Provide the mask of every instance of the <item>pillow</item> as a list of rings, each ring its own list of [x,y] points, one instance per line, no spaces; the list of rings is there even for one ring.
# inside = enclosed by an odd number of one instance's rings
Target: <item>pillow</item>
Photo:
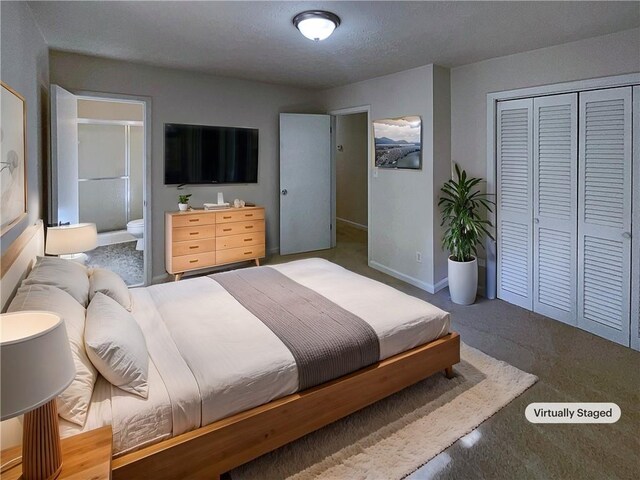
[[[38,257],[37,261],[33,269],[21,285],[34,285],[36,284],[49,285],[60,288],[68,293],[80,303],[83,307],[87,306],[89,298],[89,282],[87,270],[85,266],[72,260],[68,260],[55,257]]]
[[[87,317],[85,331],[85,346],[89,358],[100,373],[113,385],[125,391],[147,398],[148,394],[148,368],[149,358],[146,343],[141,329],[131,313],[110,297],[98,292],[91,301],[87,310]]]
[[[120,304],[129,311],[131,311],[132,305],[131,297],[127,286],[122,278],[116,273],[106,269],[99,268],[95,268],[90,271],[89,282],[90,280],[89,298],[92,299],[97,292],[101,293],[108,296]]]
[[[27,310],[41,310],[54,312],[61,316],[64,321],[75,366],[76,372],[74,379],[68,388],[59,395],[57,400],[58,412],[61,417],[80,426],[84,426],[93,390],[97,377],[97,372],[87,356],[84,344],[85,308],[66,292],[53,286],[47,285],[23,285],[18,290],[15,297],[9,306],[8,311],[13,312]]]

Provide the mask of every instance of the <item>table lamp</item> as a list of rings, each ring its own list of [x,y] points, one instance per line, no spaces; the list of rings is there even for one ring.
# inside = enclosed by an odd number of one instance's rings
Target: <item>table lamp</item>
[[[0,315],[0,416],[2,421],[24,414],[22,453],[22,479],[27,480],[53,480],[60,474],[62,466],[56,397],[69,386],[75,376],[75,368],[64,323],[60,316],[50,312],[34,311],[25,311]]]
[[[87,256],[82,253],[96,248],[97,244],[97,232],[95,223],[79,223],[79,224],[51,227],[47,228],[47,233],[45,253],[52,255],[58,255],[63,258],[84,262]]]

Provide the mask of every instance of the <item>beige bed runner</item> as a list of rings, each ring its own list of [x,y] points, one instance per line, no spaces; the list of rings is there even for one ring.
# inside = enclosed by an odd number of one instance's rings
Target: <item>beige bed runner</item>
[[[274,269],[267,267],[258,267],[216,274],[210,276],[231,294],[235,299],[273,331],[292,353],[298,368],[299,390],[303,390],[347,374],[377,362],[380,355],[379,339],[372,327],[365,321],[312,290],[296,282]]]

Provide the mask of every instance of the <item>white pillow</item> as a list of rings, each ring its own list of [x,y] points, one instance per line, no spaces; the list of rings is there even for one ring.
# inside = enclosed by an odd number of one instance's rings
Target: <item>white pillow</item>
[[[90,283],[89,298],[92,299],[96,293],[103,293],[116,301],[129,311],[131,311],[132,303],[130,294],[127,286],[122,278],[116,273],[106,269],[98,268],[93,268],[90,272],[89,279]]]
[[[125,391],[147,398],[148,394],[148,353],[146,343],[141,329],[134,317],[113,299],[101,293],[96,293],[88,306],[85,333],[85,344],[88,356],[96,368],[109,382]]]
[[[73,423],[84,426],[93,390],[97,377],[97,371],[87,356],[84,345],[85,309],[71,295],[60,289],[50,285],[23,285],[18,290],[8,309],[9,313],[24,310],[39,310],[50,311],[58,314],[63,318],[68,336],[76,371],[74,379],[69,387],[59,395],[57,400],[58,412],[61,417]]]
[[[63,259],[56,257],[38,257],[36,264],[25,280],[23,281],[22,285],[33,285],[38,284],[55,286],[65,291],[78,301],[83,307],[87,306],[89,299],[89,282],[87,268],[83,265],[72,260]]]

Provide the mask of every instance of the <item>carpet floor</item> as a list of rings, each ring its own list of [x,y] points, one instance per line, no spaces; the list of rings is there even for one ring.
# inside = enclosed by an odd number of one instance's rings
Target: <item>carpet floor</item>
[[[232,480],[262,480],[281,479],[300,480],[323,479],[383,479],[391,480],[404,478],[474,429],[536,382],[537,378],[462,343],[461,350],[461,362],[454,367],[456,376],[449,381],[443,374],[436,374],[425,380],[335,423],[230,472]]]

